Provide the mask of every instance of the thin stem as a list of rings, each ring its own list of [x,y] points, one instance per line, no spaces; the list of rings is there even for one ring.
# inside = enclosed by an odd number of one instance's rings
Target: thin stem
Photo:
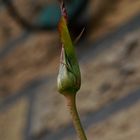
[[[67,104],[72,117],[73,123],[77,133],[80,139],[81,140],[87,140],[85,133],[80,120],[77,110],[76,103],[76,94],[69,94],[71,95],[66,95],[67,100]]]

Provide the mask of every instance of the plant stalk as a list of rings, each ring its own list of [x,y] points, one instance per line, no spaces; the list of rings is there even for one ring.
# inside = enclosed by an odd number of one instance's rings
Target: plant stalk
[[[66,95],[67,100],[67,104],[71,115],[72,116],[72,120],[77,133],[77,135],[78,135],[80,140],[87,140],[87,138],[82,125],[80,119],[79,115],[77,111],[76,102],[76,94],[69,94],[71,95]]]

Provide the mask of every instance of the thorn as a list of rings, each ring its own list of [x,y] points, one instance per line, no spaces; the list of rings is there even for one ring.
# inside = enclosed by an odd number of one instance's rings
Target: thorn
[[[76,45],[82,36],[85,30],[85,26],[80,33],[76,38],[74,42]]]

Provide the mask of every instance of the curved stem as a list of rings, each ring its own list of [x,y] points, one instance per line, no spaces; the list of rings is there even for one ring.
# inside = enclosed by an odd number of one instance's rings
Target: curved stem
[[[77,133],[80,139],[81,140],[87,140],[85,133],[80,120],[77,110],[76,103],[76,94],[69,94],[71,95],[66,95],[67,100],[67,104],[72,117],[73,123]]]

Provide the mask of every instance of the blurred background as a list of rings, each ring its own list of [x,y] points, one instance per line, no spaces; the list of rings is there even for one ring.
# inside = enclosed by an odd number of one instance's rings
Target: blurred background
[[[79,33],[85,28],[83,35],[76,45],[77,53],[81,69],[82,77],[82,85],[77,97],[77,106],[85,129],[89,140],[140,140],[140,61],[140,0],[65,0],[66,6],[68,10],[69,20],[69,28],[73,41]],[[60,11],[56,0],[0,0],[0,140],[77,140],[76,134],[72,124],[71,118],[67,110],[64,97],[57,92],[56,81],[59,64],[60,50],[61,50],[57,26],[60,16]]]

